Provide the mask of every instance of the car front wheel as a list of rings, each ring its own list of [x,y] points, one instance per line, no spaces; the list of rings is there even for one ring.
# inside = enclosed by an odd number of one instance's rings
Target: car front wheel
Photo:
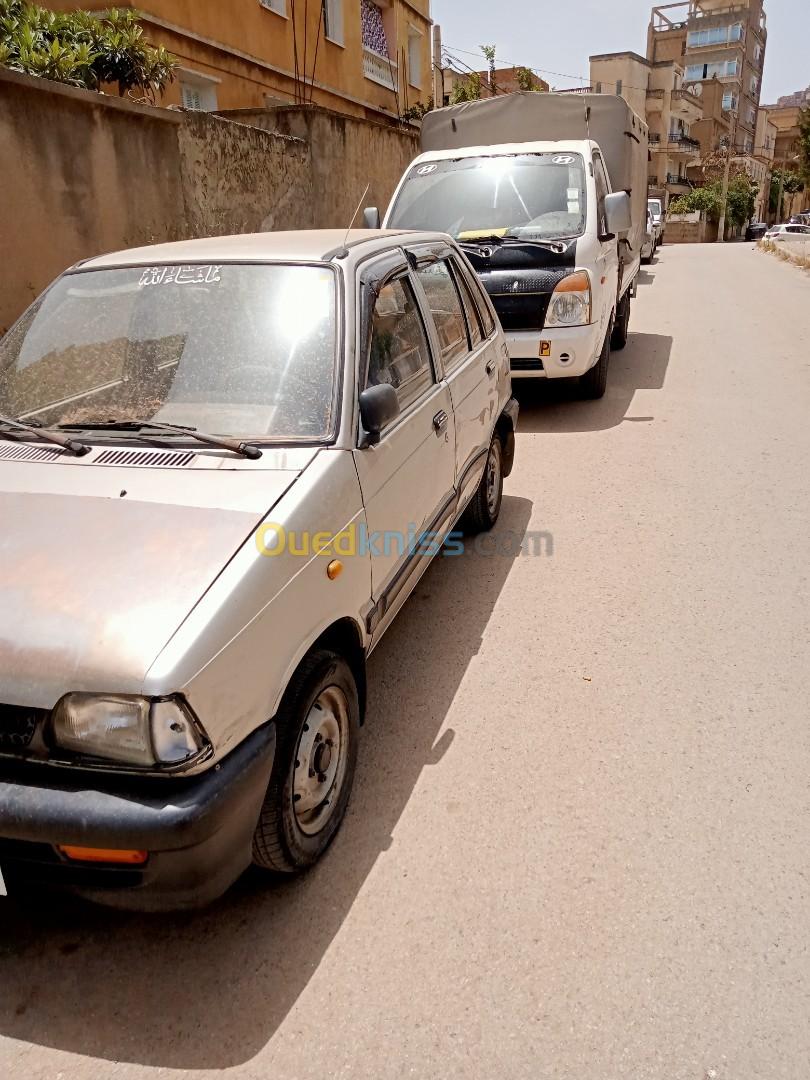
[[[253,840],[253,862],[262,868],[286,874],[300,872],[315,863],[332,841],[346,812],[356,767],[360,719],[359,695],[352,671],[343,657],[329,650],[313,650],[300,665],[286,692],[277,716],[277,751],[270,782]]]

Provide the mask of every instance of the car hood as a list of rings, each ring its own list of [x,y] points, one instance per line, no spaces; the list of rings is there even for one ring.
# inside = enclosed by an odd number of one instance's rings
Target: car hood
[[[281,463],[283,467],[227,471],[210,470],[167,475],[167,470],[134,470],[0,463],[0,703],[50,709],[67,691],[141,692],[147,672],[165,645],[233,556],[318,452],[309,450]]]

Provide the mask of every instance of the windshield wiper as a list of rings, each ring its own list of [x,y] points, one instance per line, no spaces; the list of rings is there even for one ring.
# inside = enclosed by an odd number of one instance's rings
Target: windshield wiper
[[[36,424],[29,424],[13,419],[0,416],[0,436],[14,439],[18,438],[10,432],[2,429],[7,428],[38,437],[60,447],[76,456],[83,456],[90,452],[91,447],[63,435],[58,432]]]
[[[113,431],[118,430],[138,433],[142,430],[161,431],[185,435],[204,444],[227,450],[240,456],[254,460],[262,457],[262,450],[254,444],[237,439],[211,435],[197,431],[195,427],[165,423],[136,420],[137,421],[111,421],[92,423],[58,425],[63,429],[70,429],[96,431]]]
[[[477,253],[482,245],[486,246],[493,244],[499,247],[504,246],[537,246],[560,254],[566,251],[566,243],[561,240],[547,240],[535,238],[524,238],[513,236],[492,235],[487,237],[478,237],[474,239],[458,241],[460,247],[464,250],[468,249]]]

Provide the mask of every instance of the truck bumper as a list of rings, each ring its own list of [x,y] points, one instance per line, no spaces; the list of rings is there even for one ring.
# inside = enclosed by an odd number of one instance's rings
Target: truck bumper
[[[564,378],[581,376],[589,370],[597,360],[604,340],[604,330],[598,323],[583,326],[537,331],[510,331],[505,334],[510,356],[512,378]],[[550,355],[541,357],[541,343],[548,343]]]
[[[168,910],[201,906],[221,896],[250,864],[253,836],[267,787],[275,753],[276,733],[272,722],[252,734],[226,758],[204,774],[185,779],[116,777],[40,766],[18,767],[14,773],[0,772],[0,868],[10,897],[33,889],[62,888],[99,903],[136,910]],[[58,852],[56,845],[147,851],[147,861],[139,866],[71,861]]]

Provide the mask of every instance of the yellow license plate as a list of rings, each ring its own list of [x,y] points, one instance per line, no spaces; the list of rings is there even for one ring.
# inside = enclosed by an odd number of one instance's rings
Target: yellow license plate
[[[551,343],[546,341],[541,341],[540,343],[539,354],[541,358],[547,358],[551,356]]]

